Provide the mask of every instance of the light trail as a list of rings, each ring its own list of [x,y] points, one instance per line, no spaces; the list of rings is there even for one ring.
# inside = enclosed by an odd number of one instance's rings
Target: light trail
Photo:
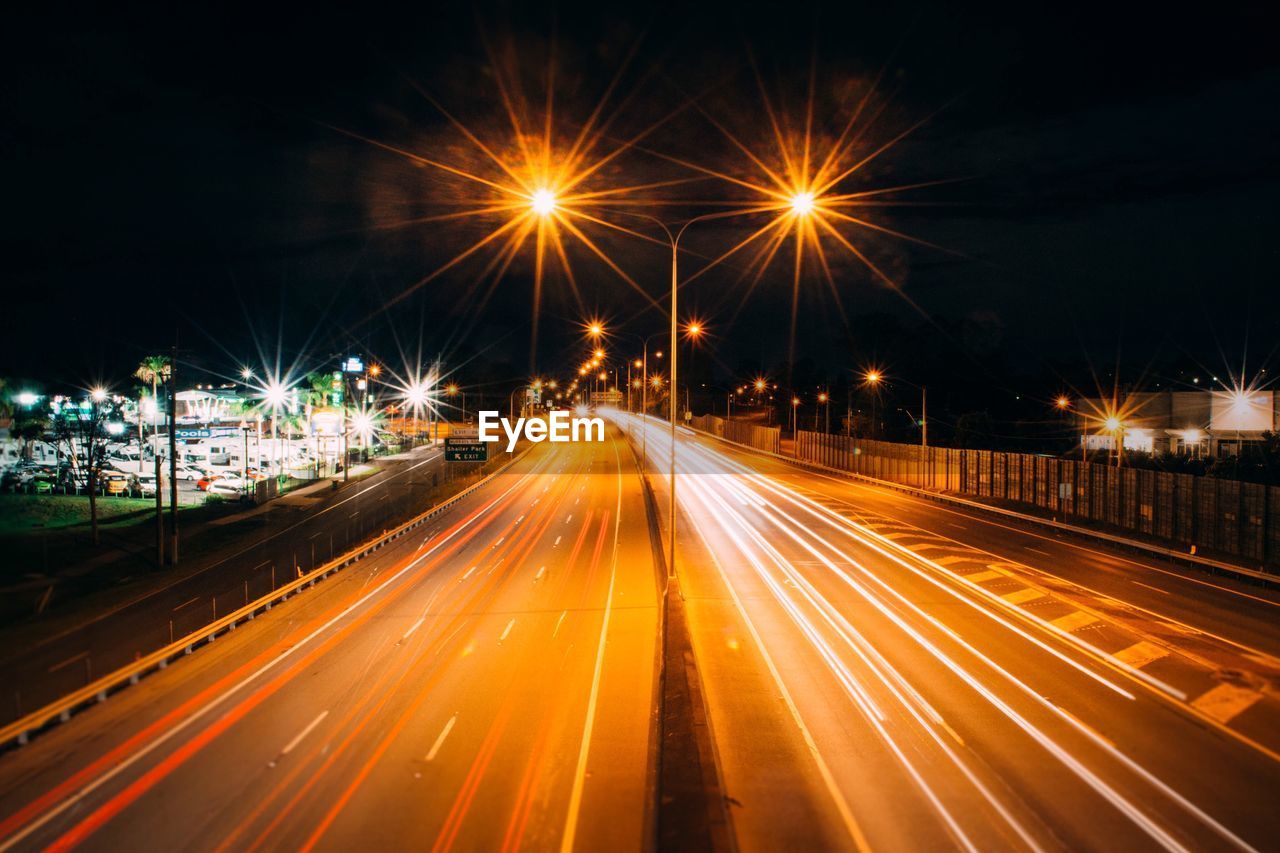
[[[1025,616],[999,597],[765,475],[753,471],[696,442],[686,441],[681,448],[682,507],[708,548],[730,546],[735,555],[717,553],[717,563],[749,566],[807,643],[904,768],[960,845],[969,844],[964,830],[932,792],[928,781],[901,751],[888,724],[897,724],[890,710],[876,701],[826,636],[835,635],[905,714],[921,728],[976,791],[1029,847],[1038,847],[1032,835],[940,733],[959,739],[906,673],[891,664],[878,646],[844,616],[845,602],[826,596],[787,552],[794,546],[868,606],[912,644],[921,649],[1070,773],[1160,846],[1176,851],[1190,846],[1178,830],[1166,825],[1147,796],[1136,799],[1103,777],[1101,771],[1000,694],[999,684],[1007,685],[1048,720],[1081,737],[1097,755],[1121,766],[1138,781],[1233,847],[1251,849],[1248,844],[1137,761],[1042,694],[894,586],[894,578],[876,570],[839,543],[847,542],[889,561],[893,566],[962,602],[969,609],[1131,703],[1135,696],[1030,632],[1005,614]],[[669,451],[664,425],[621,413],[615,417],[632,432],[650,431],[651,456],[660,463]],[[998,678],[991,684],[925,633],[932,630]],[[1091,657],[1101,652],[1031,616],[1032,624]],[[726,571],[725,582],[734,585],[738,577]]]

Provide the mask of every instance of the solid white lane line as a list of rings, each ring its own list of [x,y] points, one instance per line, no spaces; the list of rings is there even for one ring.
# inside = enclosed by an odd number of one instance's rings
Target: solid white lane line
[[[327,717],[329,711],[325,710],[319,714],[316,718],[294,737],[281,751],[281,755],[286,755],[290,752],[317,726]]]
[[[1029,546],[1024,546],[1025,550],[1040,554],[1044,556],[1051,557],[1052,555],[1048,552],[1041,549]]]
[[[1134,584],[1156,592],[1165,595],[1169,595],[1173,594],[1168,591],[1137,581],[1130,581]]]
[[[446,723],[425,758],[426,763],[434,760],[447,737],[456,723],[457,716],[456,712]]]
[[[516,620],[513,617],[507,624],[500,637],[500,642],[505,641],[512,629]]]

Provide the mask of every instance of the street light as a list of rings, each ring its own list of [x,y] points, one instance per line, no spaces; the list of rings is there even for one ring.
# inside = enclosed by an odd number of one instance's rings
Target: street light
[[[875,439],[876,429],[876,405],[878,393],[878,385],[881,380],[881,375],[878,371],[873,369],[867,372],[864,377],[866,385],[871,386],[873,390],[871,396],[871,414],[870,433],[873,440]]]
[[[463,424],[467,422],[466,411],[465,391],[462,391],[456,383],[450,383],[445,389],[445,394],[451,398],[457,395],[461,394],[462,400],[461,416]]]
[[[543,188],[534,192],[530,199],[530,203],[533,210],[540,216],[549,216],[556,210],[557,204],[557,199],[555,194],[551,189]]]
[[[797,216],[805,216],[813,211],[815,204],[815,198],[813,192],[800,192],[791,197],[790,202],[793,214]]]

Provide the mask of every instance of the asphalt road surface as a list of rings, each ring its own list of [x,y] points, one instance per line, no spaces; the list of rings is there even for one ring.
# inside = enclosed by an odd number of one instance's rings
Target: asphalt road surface
[[[744,850],[909,849],[1269,849],[1279,836],[1280,720],[1277,594],[790,464],[680,431],[678,572],[732,843]],[[641,483],[632,452],[613,429],[603,444],[541,445],[439,519],[162,671],[0,758],[0,849],[95,849],[643,849],[654,844],[659,597]],[[666,510],[667,429],[653,424],[644,442],[660,514]],[[635,440],[643,421],[618,416]]]
[[[1277,676],[1275,595],[1184,571],[955,512],[937,504],[766,459],[681,430],[678,492],[684,514],[678,565],[735,838],[742,849],[1147,849],[1274,848],[1280,821],[1275,805],[1280,782],[1280,718],[1270,691]],[[653,424],[646,442],[663,494],[669,430]],[[622,418],[638,437],[639,419]]]
[[[437,527],[403,539],[24,747],[0,757],[0,849],[93,849],[434,849],[637,849],[650,837],[658,599],[645,513],[634,462],[620,439],[594,444],[542,445],[442,516]]]

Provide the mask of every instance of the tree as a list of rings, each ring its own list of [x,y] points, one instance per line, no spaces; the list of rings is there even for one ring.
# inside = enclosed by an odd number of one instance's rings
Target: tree
[[[108,421],[120,418],[120,402],[99,389],[94,389],[80,405],[70,402],[60,410],[54,425],[54,436],[58,447],[66,453],[70,463],[73,484],[80,479],[78,469],[82,456],[89,498],[92,542],[96,547],[99,543],[96,497],[99,471],[109,437],[106,427]]]
[[[153,355],[144,358],[139,364],[133,375],[142,382],[150,384],[153,403],[159,407],[157,392],[159,383],[168,381],[171,374],[171,362],[169,356]],[[139,410],[139,421],[141,424],[141,404]]]
[[[306,376],[306,403],[312,407],[326,407],[333,392],[332,379],[329,373],[319,372],[312,372]]]

